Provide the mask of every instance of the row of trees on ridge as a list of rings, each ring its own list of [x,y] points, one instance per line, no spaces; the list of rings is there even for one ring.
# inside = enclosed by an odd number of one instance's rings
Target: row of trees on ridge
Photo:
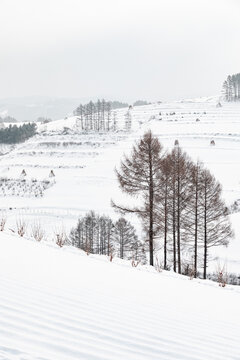
[[[118,101],[106,101],[103,99],[96,102],[91,101],[84,105],[80,104],[74,111],[74,115],[78,116],[78,125],[81,130],[88,131],[115,131],[120,129],[127,131],[131,130],[132,124],[132,119],[131,114],[132,104],[130,106],[126,103],[122,103]],[[128,109],[124,115],[124,122],[119,126],[117,119],[117,114],[115,110],[121,108],[126,108],[127,107]],[[138,106],[150,104],[147,101],[139,100],[133,104],[133,106]]]
[[[4,117],[0,117],[0,123],[17,123],[17,121],[14,117],[8,116]]]
[[[129,106],[125,104],[107,101],[103,100],[99,100],[95,103],[92,101],[84,105],[80,104],[74,112],[79,118],[80,125],[81,130],[90,131],[94,130],[95,131],[105,131],[116,130],[117,125],[116,114],[113,110],[117,107],[122,107]]]

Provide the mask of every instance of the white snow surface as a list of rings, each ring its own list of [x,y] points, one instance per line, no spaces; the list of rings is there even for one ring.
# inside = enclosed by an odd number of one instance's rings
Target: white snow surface
[[[228,286],[224,289],[209,281],[195,280],[169,272],[158,272],[147,266],[133,269],[129,262],[113,259],[112,263],[105,256],[87,255],[81,251],[70,247],[59,248],[47,243],[39,243],[5,233],[1,233],[0,240],[0,360],[7,360],[149,360],[238,360],[240,355],[239,333],[240,329],[240,314],[239,310],[240,294],[239,287]]]

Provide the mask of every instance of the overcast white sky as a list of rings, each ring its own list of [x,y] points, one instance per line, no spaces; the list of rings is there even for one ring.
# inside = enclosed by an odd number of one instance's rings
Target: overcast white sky
[[[0,98],[34,95],[42,95],[62,97],[94,97],[103,96],[110,99],[129,100],[137,99],[158,100],[176,99],[217,94],[226,75],[240,72],[240,0],[87,0],[0,0]]]

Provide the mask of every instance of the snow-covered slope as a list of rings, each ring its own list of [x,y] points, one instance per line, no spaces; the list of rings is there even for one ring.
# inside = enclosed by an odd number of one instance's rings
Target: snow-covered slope
[[[239,334],[240,330],[240,314],[239,310],[240,292],[238,287],[221,288],[215,283],[193,280],[167,272],[158,273],[152,268],[133,268],[126,262],[114,259],[112,263],[105,257],[87,255],[78,250],[69,248],[59,248],[47,244],[34,242],[15,236],[1,233],[0,240],[0,360],[9,360],[128,360],[238,360],[240,356]]]
[[[224,197],[228,205],[240,198],[240,103],[223,103],[221,107],[216,107],[218,99],[213,97],[167,103],[154,104],[136,107],[131,110],[133,130],[129,133],[121,131],[114,133],[84,134],[79,131],[77,117],[72,117],[40,125],[38,135],[24,143],[9,149],[3,148],[4,155],[0,157],[0,177],[15,179],[16,185],[13,194],[10,189],[5,189],[5,196],[0,190],[1,202],[1,207],[6,209],[8,218],[8,227],[14,227],[16,217],[24,217],[30,222],[37,218],[43,222],[46,229],[51,233],[56,226],[64,226],[67,230],[75,224],[78,216],[91,209],[116,217],[110,205],[111,198],[123,201],[116,180],[114,169],[119,163],[124,152],[129,152],[135,140],[139,138],[146,130],[151,129],[159,138],[166,149],[172,148],[175,139],[179,140],[180,145],[195,159],[201,159],[222,184]],[[228,271],[240,272],[240,212],[232,216],[236,238],[228,249],[221,254],[222,259],[228,263]],[[24,195],[20,174],[24,168],[27,174],[24,179],[30,187],[33,181],[37,180],[37,190],[25,192],[25,197],[16,195]],[[124,116],[128,109],[121,109],[116,112],[117,120],[120,130],[124,125]],[[45,190],[39,190],[44,182],[49,180],[54,183]],[[48,177],[52,169],[55,175],[54,181]],[[214,138],[216,145],[211,147],[210,142]]]

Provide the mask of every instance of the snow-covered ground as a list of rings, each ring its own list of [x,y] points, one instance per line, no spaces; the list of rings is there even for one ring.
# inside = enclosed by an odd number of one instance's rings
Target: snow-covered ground
[[[169,272],[158,272],[148,266],[134,268],[127,262],[115,259],[111,262],[104,256],[89,256],[79,250],[66,247],[62,248],[46,243],[39,243],[5,233],[1,233],[0,240],[0,360],[7,360],[168,360],[238,360],[240,356],[239,334],[240,330],[240,314],[239,310],[240,288],[231,286],[223,288],[209,281],[195,280]]]
[[[54,185],[43,191],[43,196],[34,196],[34,192],[27,192],[25,196],[16,196],[17,191],[23,195],[23,190],[15,189],[15,196],[2,196],[0,191],[1,201],[1,208],[6,209],[8,220],[7,227],[13,228],[17,217],[22,217],[31,222],[39,218],[50,235],[56,226],[64,227],[67,231],[76,223],[78,216],[92,209],[98,212],[117,217],[110,205],[110,199],[123,201],[114,173],[114,169],[119,163],[123,153],[128,153],[131,149],[133,144],[146,130],[151,129],[159,138],[166,149],[171,149],[176,138],[187,153],[194,158],[202,160],[223,185],[223,196],[229,206],[240,197],[240,103],[223,103],[221,107],[217,107],[218,98],[213,97],[167,103],[154,104],[136,107],[131,110],[132,124],[132,130],[130,134],[123,132],[124,122],[124,116],[128,109],[119,109],[116,113],[119,131],[115,133],[89,134],[84,134],[79,131],[79,125],[76,117],[71,117],[45,124],[39,126],[39,134],[22,144],[12,147],[3,146],[0,161],[0,177],[20,180],[22,169],[26,171],[25,181],[37,180],[39,184],[50,179],[49,174],[52,169],[55,175]],[[232,215],[233,226],[236,235],[228,249],[221,249],[219,253],[222,262],[226,262],[228,270],[240,273],[240,213]],[[209,146],[212,139],[216,142],[216,146]],[[138,222],[133,216],[131,219],[137,226]],[[216,265],[213,261],[213,271]]]
[[[76,223],[78,216],[92,209],[98,212],[117,217],[110,205],[111,198],[123,202],[127,201],[119,190],[114,171],[124,153],[130,153],[133,144],[146,130],[151,129],[167,149],[171,149],[176,138],[189,155],[204,162],[223,185],[223,195],[228,205],[240,198],[240,104],[225,104],[216,108],[217,98],[200,99],[135,107],[131,112],[133,130],[129,133],[122,131],[126,109],[117,110],[118,132],[105,134],[84,134],[79,131],[77,117],[59,120],[39,126],[39,134],[22,144],[14,146],[2,146],[0,150],[0,183],[5,185],[0,192],[1,208],[7,216],[6,230],[0,233],[0,360],[180,360],[240,360],[240,314],[239,310],[240,288],[236,286],[221,287],[210,281],[194,280],[169,272],[158,272],[153,268],[146,266],[134,268],[131,263],[114,258],[112,263],[107,257],[90,255],[68,246],[60,248],[51,241],[52,234],[59,226],[67,231]],[[227,271],[240,273],[240,212],[231,215],[235,238],[227,249],[223,248],[215,253],[227,267]],[[30,239],[28,233],[24,239],[13,233],[17,219],[23,219],[30,223],[39,220],[48,234],[48,240],[39,243]],[[49,182],[51,186],[39,190],[39,186]],[[138,221],[132,215],[131,219],[140,230]],[[5,179],[11,179],[11,186],[7,188]],[[216,263],[212,262],[211,269],[215,270]],[[217,145],[209,146],[212,139]],[[55,176],[50,178],[51,169]]]

